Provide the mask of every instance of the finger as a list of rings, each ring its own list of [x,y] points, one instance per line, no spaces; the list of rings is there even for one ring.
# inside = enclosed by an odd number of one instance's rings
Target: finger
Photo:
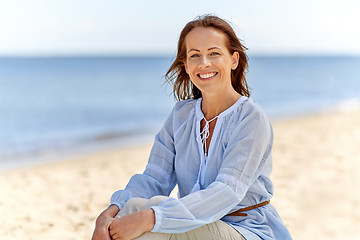
[[[109,229],[109,234],[113,239],[117,234],[117,230],[116,232],[114,228],[110,230]]]
[[[108,230],[105,234],[105,240],[111,240],[112,238]]]
[[[109,225],[108,230],[110,233],[110,235],[114,235],[112,234],[116,233],[116,227],[115,223],[116,225],[116,220],[115,220]]]
[[[109,224],[109,228],[113,227],[114,224],[120,220],[120,218],[113,218],[111,222]]]
[[[115,240],[116,239],[119,237],[117,233],[116,233],[112,235],[111,234],[111,239]]]
[[[115,228],[114,227],[109,229],[109,233],[112,237],[115,233],[116,234]]]

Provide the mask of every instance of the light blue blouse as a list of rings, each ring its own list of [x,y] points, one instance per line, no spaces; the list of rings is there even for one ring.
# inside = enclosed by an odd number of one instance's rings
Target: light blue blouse
[[[246,212],[249,216],[224,216],[241,208],[260,203],[270,199],[273,194],[273,186],[269,177],[272,169],[272,153],[273,135],[271,124],[264,113],[252,99],[243,96],[234,104],[218,116],[209,147],[208,156],[205,158],[202,142],[197,140],[200,133],[200,123],[204,116],[201,109],[201,99],[180,101],[176,103],[171,114],[160,131],[156,136],[146,168],[143,174],[134,175],[130,180],[125,189],[115,192],[111,198],[111,204],[115,204],[121,209],[129,199],[135,197],[150,198],[156,195],[169,195],[177,183],[179,194],[178,198],[168,198],[153,208],[156,220],[153,232],[178,233],[189,231],[220,219],[230,224],[247,239],[292,239],[274,207],[270,204]]]

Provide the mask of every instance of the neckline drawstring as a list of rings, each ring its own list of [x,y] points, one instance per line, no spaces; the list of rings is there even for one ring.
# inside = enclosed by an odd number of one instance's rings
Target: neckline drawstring
[[[198,136],[197,139],[198,142],[202,142],[203,144],[205,156],[207,156],[208,153],[206,143],[206,139],[209,138],[210,134],[209,127],[210,122],[211,122],[217,118],[219,117],[217,116],[216,116],[210,120],[207,120],[204,116],[203,118],[205,121],[205,125],[203,129]]]
[[[205,121],[205,125],[203,129],[197,137],[196,140],[203,143],[204,152],[205,158],[204,163],[202,159],[201,161],[198,173],[197,180],[191,191],[191,193],[195,192],[200,190],[200,178],[202,169],[204,166],[207,156],[206,139],[209,138],[210,134],[209,127],[210,122],[211,122],[218,118],[218,116],[217,116],[210,120],[207,120],[204,116],[203,118]]]

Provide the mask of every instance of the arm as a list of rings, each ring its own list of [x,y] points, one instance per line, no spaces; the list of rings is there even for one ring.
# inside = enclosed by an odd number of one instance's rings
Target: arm
[[[172,114],[171,114],[160,131],[157,135],[150,155],[148,164],[143,174],[137,174],[132,177],[124,190],[120,190],[114,193],[111,198],[111,203],[108,209],[103,212],[97,219],[93,240],[102,239],[110,239],[109,232],[110,225],[112,228],[112,235],[116,234],[119,231],[124,232],[124,228],[131,231],[131,225],[136,225],[136,233],[140,233],[151,230],[153,228],[155,220],[153,210],[132,214],[120,219],[113,219],[121,208],[122,209],[126,202],[130,199],[134,197],[150,198],[156,195],[169,195],[176,184],[176,178],[173,169],[174,148],[172,134]],[[147,222],[138,220],[145,217],[150,221]],[[152,224],[150,224],[152,218]]]
[[[176,184],[176,180],[171,161],[173,159],[174,153],[167,147],[172,144],[162,139],[169,133],[163,128],[155,138],[155,142],[150,155],[149,162],[143,174],[137,174],[132,177],[124,190],[116,191],[111,198],[111,203],[108,209],[101,213],[96,222],[96,226],[92,240],[110,240],[109,229],[113,239],[117,239],[117,237],[125,237],[127,240],[130,235],[132,237],[128,239],[135,238],[143,233],[152,229],[155,223],[155,218],[153,210],[149,209],[120,218],[113,219],[121,208],[122,209],[126,202],[130,199],[134,197],[150,198],[156,195],[169,195]]]
[[[152,209],[146,209],[120,218],[116,218],[111,224],[109,228],[110,229],[110,233],[112,240],[121,239],[134,239],[144,233],[152,230],[155,223],[155,217],[154,213]]]
[[[111,223],[115,220],[114,218],[118,212],[119,210],[116,205],[112,205],[101,213],[97,219],[95,229],[92,238],[92,240],[111,240],[109,233],[109,228]]]
[[[227,185],[217,181],[215,181],[207,188],[190,194],[180,199],[170,198],[160,203],[158,206],[152,207],[155,213],[156,222],[152,232],[177,233],[186,232],[210,223],[220,219],[225,215],[240,202],[238,195]]]
[[[228,143],[224,152],[222,164],[219,170],[216,180],[205,189],[188,195],[180,199],[168,199],[162,202],[158,206],[153,207],[156,217],[156,223],[152,231],[156,232],[175,233],[185,232],[220,219],[228,213],[235,210],[234,208],[242,201],[249,188],[259,176],[267,164],[267,155],[271,152],[272,136],[270,124],[265,116],[261,113],[257,111],[251,112],[240,118],[228,139]]]
[[[173,140],[173,134],[172,113],[166,121],[163,127],[156,136],[150,155],[148,163],[143,174],[137,174],[132,177],[124,190],[121,190],[114,193],[111,198],[111,204],[117,205],[119,209],[122,209],[126,202],[131,198],[138,197],[150,199],[152,197],[156,195],[161,195],[168,196],[176,184],[176,178],[173,165],[175,154],[175,150]]]

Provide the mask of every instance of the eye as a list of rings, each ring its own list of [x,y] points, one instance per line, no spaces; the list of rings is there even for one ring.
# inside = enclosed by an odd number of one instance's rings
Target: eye
[[[216,56],[221,54],[217,52],[213,52],[209,55],[212,56]]]
[[[191,57],[189,58],[196,58],[200,56],[199,54],[193,54],[189,56]]]

